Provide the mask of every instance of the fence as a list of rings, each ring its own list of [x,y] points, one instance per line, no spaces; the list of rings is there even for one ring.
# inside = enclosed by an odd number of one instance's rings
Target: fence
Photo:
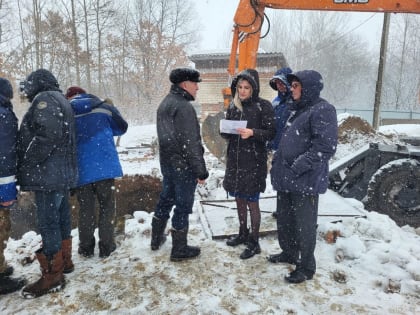
[[[401,121],[400,123],[408,123],[412,121],[412,123],[420,123],[420,112],[410,111],[401,111],[381,110],[379,115],[379,119],[380,125],[394,121],[397,123]],[[336,108],[337,114],[346,113],[353,114],[359,116],[364,119],[372,125],[373,123],[373,110],[367,109],[340,108]]]

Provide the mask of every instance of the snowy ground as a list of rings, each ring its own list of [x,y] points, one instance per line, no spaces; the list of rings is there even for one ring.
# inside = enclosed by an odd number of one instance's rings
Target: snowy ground
[[[361,203],[352,199],[345,199],[366,214],[367,218],[344,218],[341,223],[320,223],[316,254],[318,268],[314,279],[298,285],[287,284],[284,279],[293,266],[285,264],[271,264],[266,261],[266,255],[280,251],[275,237],[265,237],[260,240],[262,253],[248,260],[240,260],[239,255],[244,248],[230,248],[222,241],[211,240],[204,232],[198,213],[201,194],[197,193],[197,201],[190,223],[189,243],[201,246],[202,253],[197,259],[179,263],[170,262],[171,236],[160,250],[155,252],[150,250],[151,214],[141,211],[135,212],[133,218],[126,221],[125,235],[116,251],[107,259],[100,259],[97,255],[91,259],[82,258],[77,254],[78,232],[73,229],[75,272],[66,276],[67,286],[62,292],[47,295],[34,300],[24,300],[16,293],[0,297],[0,314],[379,314],[420,314],[420,231],[409,227],[400,228],[386,216],[373,212],[365,212]],[[23,275],[30,281],[36,280],[40,275],[38,263],[21,264],[28,257],[32,257],[40,242],[40,236],[28,231],[20,240],[9,239],[5,257],[15,268],[15,276]],[[127,155],[122,162],[126,174],[154,172],[158,166],[158,159],[146,153],[140,158]],[[155,135],[155,125],[136,127],[130,127],[128,133],[121,138],[121,147],[134,147],[143,142],[149,142]],[[206,191],[211,199],[226,198],[219,181],[224,172],[216,160],[207,154],[211,172]],[[343,156],[363,145],[366,139],[360,139],[358,144],[340,146],[338,155]],[[328,244],[323,237],[330,230],[339,230],[341,234],[336,243]],[[404,133],[414,132],[419,135],[419,127],[411,128],[404,126]],[[398,126],[389,127],[385,132],[394,133],[399,131]],[[266,194],[275,194],[269,184]]]

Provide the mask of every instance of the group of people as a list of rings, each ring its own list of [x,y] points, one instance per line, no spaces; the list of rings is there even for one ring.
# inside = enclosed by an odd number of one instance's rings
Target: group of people
[[[231,86],[232,100],[226,112],[226,120],[246,121],[246,128],[236,128],[232,133],[220,133],[227,141],[227,157],[223,186],[229,195],[235,198],[239,223],[239,233],[227,241],[228,246],[246,245],[239,258],[247,259],[261,253],[259,242],[259,233],[261,218],[259,203],[260,194],[265,191],[269,153],[273,154],[270,171],[272,187],[277,191],[276,211],[272,214],[277,218],[278,241],[282,252],[267,256],[268,262],[294,264],[296,268],[284,279],[290,283],[298,283],[312,279],[316,271],[315,252],[319,194],[325,193],[328,186],[328,162],[336,151],[337,139],[337,120],[335,108],[319,95],[323,87],[323,77],[315,70],[306,70],[293,73],[290,68],[286,67],[277,71],[270,81],[270,86],[279,93],[271,103],[259,96],[260,89],[259,74],[255,69],[242,70],[233,80]],[[158,250],[166,240],[165,229],[173,207],[174,211],[172,218],[172,245],[171,260],[176,261],[193,258],[200,254],[200,248],[187,245],[188,217],[192,212],[194,193],[197,184],[203,184],[208,174],[203,156],[204,152],[196,113],[190,102],[195,99],[201,77],[198,71],[188,68],[179,68],[171,71],[170,78],[172,85],[169,93],[160,105],[157,114],[157,129],[159,142],[161,171],[163,175],[163,189],[152,220],[151,250]],[[250,214],[250,230],[248,226],[248,209]]]
[[[126,133],[128,125],[119,112],[114,106],[76,86],[69,87],[64,95],[55,77],[49,70],[39,69],[30,74],[24,82],[24,92],[31,105],[21,121],[20,128],[12,107],[13,90],[11,82],[4,78],[0,78],[0,136],[2,144],[0,154],[0,224],[1,230],[0,245],[0,294],[6,294],[21,289],[21,295],[25,298],[39,297],[47,293],[58,291],[65,286],[65,274],[73,272],[71,224],[71,218],[69,200],[71,192],[76,194],[79,204],[79,217],[78,221],[79,239],[78,253],[85,257],[93,257],[95,245],[94,231],[97,223],[99,232],[99,257],[108,257],[116,248],[114,237],[114,224],[116,212],[114,178],[122,176],[122,171],[113,137]],[[36,282],[26,285],[26,280],[22,278],[12,278],[13,268],[6,264],[3,253],[10,231],[10,212],[15,206],[17,198],[17,184],[21,191],[29,191],[34,193],[38,228],[42,239],[42,244],[35,254],[41,268],[41,276]],[[96,221],[95,206],[96,197],[99,205],[98,216]]]
[[[0,150],[0,295],[22,289],[21,295],[28,299],[59,290],[66,284],[64,274],[73,272],[71,222],[69,203],[70,191],[76,194],[80,206],[78,222],[79,238],[78,253],[87,258],[93,256],[96,243],[94,232],[96,227],[95,200],[99,203],[98,227],[99,237],[99,257],[108,257],[117,247],[114,239],[115,203],[114,179],[123,175],[113,137],[125,134],[128,125],[111,101],[105,101],[77,86],[72,86],[63,94],[54,75],[45,69],[38,69],[30,74],[24,82],[24,91],[31,104],[18,129],[18,121],[12,107],[13,89],[8,79],[0,78],[0,136],[2,144]],[[279,244],[282,252],[266,257],[270,263],[288,263],[297,266],[285,279],[291,283],[299,283],[313,278],[316,271],[315,255],[316,233],[319,194],[326,192],[328,184],[328,162],[335,152],[337,143],[337,121],[335,108],[319,96],[323,86],[322,76],[314,70],[306,70],[293,73],[288,67],[278,70],[270,81],[270,86],[279,93],[272,103],[260,97],[259,73],[253,69],[247,69],[239,73],[231,83],[232,101],[226,112],[226,119],[246,121],[246,127],[220,135],[227,140],[227,157],[223,186],[230,196],[235,198],[239,223],[239,233],[227,241],[228,246],[246,245],[239,258],[247,259],[261,253],[259,238],[261,215],[259,204],[260,194],[265,191],[268,171],[268,154],[273,153],[270,171],[272,185],[277,194],[276,218]],[[162,190],[152,220],[151,250],[158,250],[166,240],[165,228],[170,217],[172,241],[170,261],[182,261],[200,255],[200,247],[188,245],[189,217],[192,211],[196,186],[204,184],[209,175],[205,162],[199,122],[191,101],[195,100],[201,79],[199,71],[189,68],[175,68],[170,74],[171,89],[157,109],[157,128],[161,172],[163,176]],[[38,228],[42,238],[42,245],[35,253],[41,268],[41,278],[28,286],[23,278],[12,278],[13,268],[6,264],[3,253],[10,231],[10,211],[17,202],[17,184],[22,191],[33,191],[37,208]],[[248,225],[248,209],[250,213],[250,229]]]
[[[259,203],[260,193],[264,192],[267,173],[267,157],[269,150],[274,151],[270,172],[273,189],[277,191],[276,212],[278,237],[281,253],[267,256],[268,262],[293,264],[297,267],[285,279],[290,283],[299,283],[313,278],[316,270],[315,256],[316,232],[318,209],[318,195],[326,192],[328,185],[328,162],[335,152],[337,143],[337,120],[335,108],[319,96],[323,86],[322,76],[314,70],[307,70],[293,73],[288,67],[278,70],[270,81],[270,86],[279,93],[271,104],[267,101],[259,97],[259,83],[257,70],[247,69],[238,74],[231,86],[233,100],[226,112],[226,119],[247,121],[247,128],[238,128],[237,133],[221,135],[228,140],[226,169],[223,186],[230,196],[235,197],[239,222],[239,233],[227,241],[228,246],[246,245],[245,250],[240,254],[240,259],[247,259],[261,252],[258,242],[261,217]],[[251,225],[250,233],[247,226],[248,209],[250,213]]]

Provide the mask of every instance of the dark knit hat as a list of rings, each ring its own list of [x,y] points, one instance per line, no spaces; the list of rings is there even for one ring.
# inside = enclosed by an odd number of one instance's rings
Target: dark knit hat
[[[65,95],[66,98],[70,98],[78,94],[86,94],[86,91],[80,87],[76,86],[72,86],[68,88]]]
[[[276,72],[272,78],[270,79],[269,83],[272,89],[277,90],[276,81],[277,80],[279,80],[288,87],[289,83],[287,79],[287,75],[292,73],[292,71],[289,67],[285,67],[276,71]]]
[[[8,99],[12,99],[13,97],[13,89],[11,84],[10,81],[4,78],[0,78],[0,95],[1,95]]]
[[[173,70],[172,70],[169,77],[170,81],[174,84],[177,84],[185,81],[200,82],[202,81],[200,77],[200,73],[198,71],[191,68],[177,68]]]
[[[58,82],[54,75],[49,71],[45,69],[39,69],[29,74],[24,83],[24,91],[29,101],[32,101],[35,96],[39,93],[43,91],[60,91]]]

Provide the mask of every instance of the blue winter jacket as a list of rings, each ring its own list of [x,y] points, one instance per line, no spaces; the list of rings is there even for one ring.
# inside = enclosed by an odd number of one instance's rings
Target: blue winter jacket
[[[271,180],[273,187],[276,191],[310,194],[326,193],[328,185],[328,164],[330,159],[336,151],[338,133],[336,109],[319,95],[323,87],[322,77],[318,72],[311,70],[305,70],[288,76],[288,80],[296,79],[302,83],[302,92],[301,99],[293,104],[291,108],[292,112],[279,145],[281,149],[276,151],[273,159],[271,173]]]
[[[290,91],[289,91],[284,95],[280,94],[273,99],[272,103],[274,110],[275,124],[276,130],[276,134],[273,140],[269,144],[269,149],[274,151],[278,149],[280,140],[283,134],[284,128],[287,120],[290,114],[289,106],[291,102]]]
[[[121,177],[123,174],[114,140],[114,136],[120,136],[126,132],[128,125],[119,112],[114,106],[106,103],[95,96],[90,94],[79,94],[73,98],[70,102],[75,114],[76,122],[77,157],[79,176],[78,186],[80,186],[106,179]]]
[[[0,139],[1,143],[0,148],[0,202],[5,202],[15,200],[17,195],[16,184],[16,171],[17,173],[16,165],[17,163],[16,146],[18,127],[18,121],[13,111],[11,101],[0,94]]]

